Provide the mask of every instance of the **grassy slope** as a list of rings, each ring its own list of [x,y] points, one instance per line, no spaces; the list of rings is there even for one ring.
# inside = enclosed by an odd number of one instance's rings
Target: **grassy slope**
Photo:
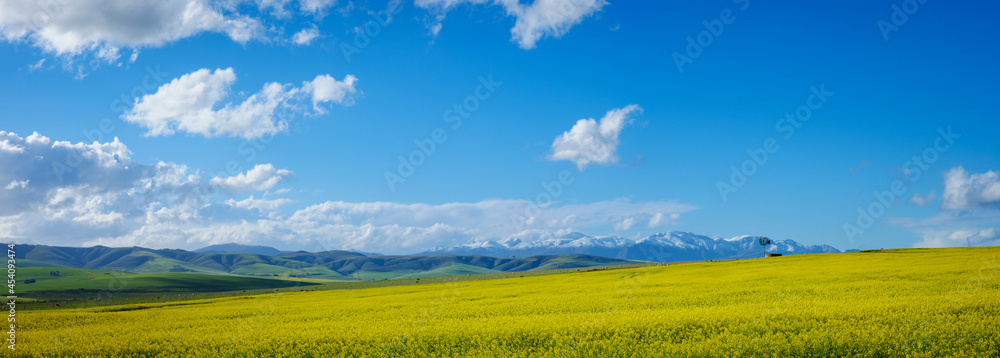
[[[372,271],[360,271],[356,272],[354,277],[363,280],[397,279],[420,278],[443,276],[474,275],[477,274],[498,273],[499,271],[471,265],[458,263],[447,263],[435,267],[425,271],[415,270]]]
[[[277,279],[249,277],[232,275],[211,275],[192,273],[155,273],[147,274],[125,273],[118,271],[44,267],[27,267],[18,269],[16,290],[20,297],[51,300],[77,299],[104,296],[110,293],[119,298],[192,292],[214,292],[307,286],[328,283],[320,280]],[[35,278],[37,282],[30,284],[23,284],[26,278]],[[59,277],[49,275],[51,271],[59,271]]]
[[[68,268],[68,266],[65,266],[51,263],[42,261],[26,259],[16,259],[16,266],[19,270],[20,268],[37,267],[47,267],[64,268]]]
[[[111,248],[105,247],[75,248],[22,245],[18,250],[19,258],[29,265],[122,271],[136,273],[155,273],[184,272],[223,275],[233,274],[250,276],[307,277],[315,279],[340,281],[361,280],[374,280],[491,273],[506,271],[521,271],[628,264],[633,262],[615,259],[581,255],[560,255],[540,256],[514,259],[470,255],[396,256],[367,257],[353,252],[335,251],[316,253],[290,253],[274,256],[255,254],[204,254],[181,250],[153,250],[135,247],[129,248]],[[43,261],[52,263],[48,265],[38,264]]]
[[[697,263],[502,279],[363,289],[229,297],[189,302],[115,306],[113,313],[78,310],[36,311],[22,322],[18,355],[46,351],[69,355],[102,354],[158,354],[173,355],[226,354],[236,356],[314,355],[319,356],[598,356],[666,356],[689,357],[745,356],[825,356],[1000,357],[1000,247],[927,250],[891,250],[845,254],[802,255],[768,259]],[[60,344],[59,337],[75,336],[73,344]],[[140,324],[144,329],[122,329]],[[139,342],[143,345],[126,345],[122,342]]]
[[[371,280],[417,278],[444,276],[473,275],[504,272],[515,272],[601,266],[605,265],[631,263],[621,260],[583,255],[556,255],[540,256],[517,259],[510,259],[479,256],[436,256],[387,258],[384,262],[379,262],[381,266],[375,269],[361,269],[353,272],[351,277],[362,280]]]

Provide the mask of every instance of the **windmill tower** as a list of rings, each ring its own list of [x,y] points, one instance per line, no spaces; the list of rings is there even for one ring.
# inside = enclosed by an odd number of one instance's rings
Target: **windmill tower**
[[[765,257],[765,255],[766,247],[772,243],[772,241],[767,237],[760,237],[758,241],[759,245],[761,246],[762,254],[761,258]]]

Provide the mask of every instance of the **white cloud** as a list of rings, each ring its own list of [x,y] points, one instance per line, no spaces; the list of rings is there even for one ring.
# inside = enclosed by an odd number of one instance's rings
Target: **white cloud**
[[[310,28],[303,29],[295,34],[293,37],[293,42],[298,45],[308,45],[314,40],[319,37],[320,33],[318,29],[314,27]]]
[[[300,6],[303,12],[310,13],[319,14],[323,14],[328,9],[334,6],[338,2],[335,0],[300,0]]]
[[[293,173],[264,163],[244,172],[209,178],[181,164],[163,162],[144,164],[133,161],[129,149],[120,141],[87,144],[53,141],[36,133],[24,138],[12,133],[0,132],[0,141],[22,149],[0,153],[0,181],[0,236],[27,242],[72,246],[89,245],[167,247],[192,249],[212,244],[231,242],[269,245],[285,249],[351,249],[402,254],[419,252],[438,246],[446,246],[486,240],[501,240],[518,235],[523,241],[533,237],[547,237],[582,229],[597,233],[628,229],[637,223],[655,219],[659,225],[668,225],[696,207],[674,202],[634,202],[626,198],[581,204],[552,203],[541,208],[530,200],[504,199],[439,204],[329,201],[297,209],[289,208],[290,200],[274,196],[278,189]],[[253,196],[240,200],[241,195],[265,193],[268,199]],[[69,166],[64,162],[69,157],[77,165]]]
[[[3,138],[0,142],[0,152],[19,153],[24,153],[24,147],[19,145],[7,138]],[[4,137],[1,135],[7,132],[0,132],[0,137]]]
[[[518,42],[519,46],[524,49],[530,49],[535,47],[538,40],[549,36],[559,38],[568,32],[570,28],[582,22],[583,18],[589,17],[602,9],[608,3],[603,0],[535,0],[530,6],[520,5],[515,26],[511,30],[513,39]]]
[[[516,0],[415,0],[416,6],[431,10],[436,13],[436,22],[431,25],[431,31],[435,36],[441,29],[441,22],[447,12],[456,6],[464,3],[475,4],[483,4],[490,3],[502,6],[508,15],[516,18],[515,24],[511,31],[511,39],[523,49],[532,49],[540,39],[547,37],[559,38],[565,34],[574,26],[603,9],[608,3],[603,0],[535,0],[529,4],[522,4]]]
[[[914,245],[914,247],[950,247],[973,246],[1000,246],[1000,234],[995,226],[978,230],[961,230],[928,234],[924,236],[924,240]]]
[[[914,243],[913,247],[944,247],[967,246],[995,246],[1000,245],[1000,237],[995,236],[997,225],[1000,221],[1000,211],[989,209],[970,209],[968,210],[944,210],[926,218],[890,218],[886,219],[889,224],[907,229],[922,238],[921,242]]]
[[[292,0],[256,0],[259,10],[269,10],[275,15],[281,17],[287,16],[289,11],[284,7]],[[233,2],[237,3],[240,1],[235,1]]]
[[[437,37],[440,33],[443,27],[443,25],[441,22],[437,22],[431,25],[430,24],[429,33],[430,33],[432,37]]]
[[[233,242],[237,243],[267,245],[290,250],[311,249],[351,249],[392,254],[411,254],[442,246],[451,246],[475,241],[500,240],[516,237],[526,241],[555,237],[584,228],[607,231],[611,227],[621,228],[619,223],[612,221],[613,217],[640,218],[653,216],[649,213],[657,210],[671,212],[670,216],[675,217],[694,208],[682,204],[661,202],[634,203],[623,199],[579,205],[553,205],[536,213],[533,225],[517,225],[510,217],[520,215],[533,203],[521,200],[491,200],[473,203],[411,204],[384,202],[326,202],[309,206],[285,216],[278,210],[291,201],[281,199],[265,200],[252,198],[240,201],[229,200],[204,206],[197,210],[183,210],[168,206],[151,207],[147,212],[148,219],[133,230],[117,235],[92,235],[78,239],[86,245],[167,247],[197,248],[208,245]]]
[[[936,199],[936,192],[932,190],[929,194],[923,195],[916,193],[911,197],[910,202],[912,204],[919,207],[924,207],[930,202]]]
[[[170,210],[135,231],[124,235],[87,241],[88,245],[99,244],[113,246],[162,246],[195,248],[211,244],[231,242],[261,244],[292,250],[321,246],[327,249],[350,249],[397,254],[417,253],[434,247],[462,244],[473,241],[500,240],[515,236],[531,241],[530,237],[548,238],[574,231],[579,227],[600,229],[617,225],[611,217],[650,217],[653,211],[666,211],[675,216],[694,209],[682,204],[662,202],[633,203],[623,199],[579,205],[553,205],[536,212],[527,209],[533,203],[521,200],[489,200],[475,203],[409,204],[386,202],[366,202],[358,203],[330,201],[306,207],[286,216],[278,213],[278,207],[288,202],[287,201],[231,200],[213,206],[216,210],[209,216],[209,210],[200,210],[195,219],[180,219]],[[534,225],[519,225],[510,218],[532,211]]]
[[[51,140],[36,133],[24,138],[12,133],[0,131],[0,141],[19,147],[21,151],[0,151],[0,183],[7,183],[0,193],[0,236],[65,245],[78,245],[87,240],[104,237],[119,237],[135,231],[150,223],[174,224],[201,218],[200,211],[218,198],[227,199],[225,185],[242,186],[246,192],[273,187],[291,173],[265,165],[232,177],[204,180],[199,173],[182,165],[162,162],[150,165],[133,162],[128,148],[116,138],[113,142],[85,144]],[[223,188],[213,186],[210,182],[222,182]]]
[[[88,53],[107,62],[117,61],[120,48],[158,47],[170,42],[207,32],[224,33],[235,42],[244,43],[259,35],[262,27],[257,20],[237,14],[226,14],[207,0],[170,0],[148,1],[114,0],[34,1],[3,0],[0,4],[0,38],[10,41],[26,41],[43,50],[57,55],[72,56]]]
[[[292,201],[288,199],[256,199],[251,195],[250,197],[241,201],[235,201],[234,199],[230,199],[224,203],[232,207],[247,209],[255,209],[263,212],[272,213],[276,213],[281,206],[291,203]]]
[[[310,15],[316,18],[321,18],[332,8],[337,4],[337,0],[301,0],[297,1],[289,0],[221,0],[228,1],[229,8],[234,8],[242,2],[254,2],[262,12],[268,12],[272,15],[278,18],[288,18],[291,14],[289,3],[295,3],[302,15]],[[350,2],[348,6],[354,6]]]
[[[28,66],[29,71],[33,72],[38,70],[42,68],[46,59],[40,59],[39,61],[33,64]]]
[[[981,174],[970,174],[961,166],[957,166],[943,173],[944,190],[941,196],[941,210],[929,217],[917,218],[904,217],[900,218],[886,218],[887,223],[904,228],[919,236],[922,240],[914,244],[914,247],[996,246],[1000,244],[997,225],[1000,219],[1000,195],[1000,173],[991,170]],[[936,192],[932,191],[926,195],[916,194],[910,199],[911,203],[917,206],[927,205],[936,198]]]
[[[619,158],[616,154],[619,143],[619,135],[625,125],[631,122],[629,115],[633,112],[643,110],[637,105],[632,104],[623,108],[609,111],[599,122],[593,119],[580,119],[569,131],[565,132],[554,140],[548,159],[556,161],[562,160],[573,161],[580,171],[588,164],[611,164],[619,162]]]
[[[304,88],[306,92],[311,92],[311,97],[314,110],[320,113],[326,113],[319,105],[323,103],[330,102],[347,106],[353,105],[354,101],[354,97],[357,93],[356,84],[358,80],[354,75],[347,75],[343,81],[338,81],[329,75],[321,75],[316,77],[313,81],[305,83]]]
[[[288,179],[292,175],[291,171],[284,169],[277,169],[271,164],[258,165],[245,173],[239,173],[238,175],[225,178],[217,177],[212,179],[210,183],[224,191],[233,195],[269,190],[278,184]]]
[[[31,180],[24,180],[20,181],[16,180],[13,180],[4,188],[8,190],[22,189],[26,189],[30,181]]]
[[[228,68],[213,71],[203,69],[181,76],[162,86],[156,92],[136,100],[135,106],[121,116],[127,121],[149,129],[146,135],[155,136],[173,135],[177,130],[207,137],[229,136],[249,139],[286,131],[289,120],[281,118],[305,112],[297,102],[305,98],[311,98],[315,112],[319,114],[324,113],[319,104],[330,102],[349,106],[353,104],[353,96],[356,92],[357,77],[349,75],[341,82],[328,75],[321,75],[299,87],[274,82],[265,84],[259,92],[251,95],[241,103],[223,103],[236,79],[234,69]]]
[[[659,201],[642,202],[620,199],[581,204],[552,203],[541,207],[530,200],[504,199],[439,204],[329,201],[289,211],[290,200],[274,196],[280,186],[291,178],[292,172],[265,163],[242,172],[209,178],[182,164],[161,162],[147,165],[133,161],[129,149],[116,138],[113,142],[88,144],[53,141],[37,133],[25,138],[0,130],[0,143],[18,150],[0,150],[0,186],[0,237],[14,238],[21,242],[71,246],[90,245],[166,247],[193,249],[212,244],[232,242],[270,245],[285,249],[349,249],[402,254],[475,241],[501,240],[515,236],[523,239],[552,237],[580,229],[598,232],[627,229],[647,220],[658,225],[668,225],[696,207],[679,203]],[[267,199],[252,196],[241,200],[239,196],[264,192]]]
[[[992,171],[980,174],[969,174],[963,167],[959,166],[950,170],[944,174],[944,182],[945,188],[942,197],[942,208],[947,209],[1000,208],[1000,173]]]
[[[626,231],[632,228],[639,221],[633,217],[628,217],[614,224],[614,231]]]
[[[677,221],[680,219],[680,214],[676,213],[665,215],[662,213],[657,213],[649,219],[648,226],[650,228],[655,228],[668,225]]]

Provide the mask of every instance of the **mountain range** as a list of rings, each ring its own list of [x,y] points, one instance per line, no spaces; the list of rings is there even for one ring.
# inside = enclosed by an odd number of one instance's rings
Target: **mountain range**
[[[715,238],[684,232],[665,232],[634,240],[617,236],[595,237],[580,233],[571,233],[557,238],[529,241],[514,237],[499,241],[483,241],[435,249],[413,255],[386,256],[348,251],[300,252],[286,252],[270,247],[233,244],[214,245],[193,251],[170,249],[151,249],[139,247],[115,248],[100,246],[85,248],[18,244],[17,255],[21,266],[48,267],[122,271],[136,273],[179,273],[183,272],[224,275],[300,277],[334,280],[377,280],[391,278],[405,278],[615,265],[645,261],[666,262],[752,258],[761,256],[760,236],[740,236],[729,238]],[[842,251],[827,245],[802,245],[792,240],[775,240],[766,248],[767,252],[786,254],[834,253]]]
[[[483,255],[501,257],[521,257],[539,255],[568,254],[582,254],[629,260],[638,260],[660,262],[733,259],[760,257],[762,250],[758,242],[760,236],[743,235],[730,238],[715,238],[691,233],[674,231],[656,234],[637,240],[633,240],[617,236],[595,237],[576,232],[559,237],[534,241],[524,241],[517,237],[513,237],[498,241],[483,241],[448,247],[441,247],[426,251],[423,255]],[[838,253],[842,251],[828,245],[802,245],[792,240],[774,240],[766,248],[767,253],[796,254],[825,253]]]
[[[232,243],[222,244],[212,245],[195,250],[192,252],[211,254],[236,253],[242,253],[266,255],[276,256],[288,252],[286,251],[282,251],[272,247],[264,246],[245,245]]]
[[[199,273],[203,274],[310,278],[332,280],[374,280],[491,273],[630,264],[636,262],[588,255],[545,255],[517,258],[500,258],[472,255],[367,256],[356,252],[345,251],[305,252],[291,252],[274,255],[239,252],[217,252],[228,250],[270,251],[276,249],[235,245],[219,245],[197,252],[172,249],[151,249],[139,247],[115,248],[100,246],[85,248],[19,244],[16,251],[17,267],[41,267],[120,271],[145,274],[160,273]]]

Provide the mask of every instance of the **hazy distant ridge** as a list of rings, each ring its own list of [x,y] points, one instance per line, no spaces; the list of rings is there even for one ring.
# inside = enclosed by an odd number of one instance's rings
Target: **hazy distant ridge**
[[[557,238],[525,242],[516,237],[498,241],[481,241],[450,247],[435,248],[422,254],[483,255],[503,257],[519,257],[539,255],[574,254],[583,254],[630,260],[640,260],[662,262],[760,257],[762,248],[758,243],[759,236],[744,235],[726,239],[709,237],[702,235],[676,231],[656,234],[637,240],[633,240],[617,236],[595,237],[579,233],[573,233]],[[767,247],[767,252],[786,254],[832,253],[843,252],[829,245],[814,245],[804,246],[792,240],[773,240],[773,244]]]

